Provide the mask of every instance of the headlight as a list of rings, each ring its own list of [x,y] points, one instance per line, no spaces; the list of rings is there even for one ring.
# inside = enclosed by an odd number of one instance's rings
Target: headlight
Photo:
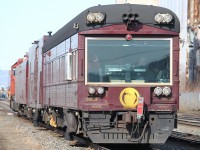
[[[97,13],[96,15],[96,19],[98,22],[102,22],[104,20],[105,16],[103,13]]]
[[[168,87],[164,87],[163,89],[163,93],[166,97],[167,96],[171,94],[171,89]]]
[[[163,91],[161,87],[157,87],[154,89],[154,93],[158,96],[161,95]]]
[[[164,24],[169,23],[171,22],[173,18],[172,15],[168,14],[169,13],[165,14],[161,14],[159,13],[154,17],[156,18],[154,18],[156,22],[160,24],[160,23]]]
[[[94,22],[96,19],[95,15],[93,13],[89,13],[87,16],[87,20],[90,22]]]
[[[164,21],[168,23],[172,21],[172,16],[169,14],[165,14],[164,17]]]
[[[98,87],[97,91],[98,93],[98,94],[102,95],[104,92],[105,91],[103,87]]]
[[[94,87],[89,87],[88,90],[89,94],[93,95],[93,93],[94,95],[96,91]]]
[[[164,19],[162,14],[158,13],[155,17],[155,21],[159,23],[161,23]]]
[[[90,23],[95,23],[93,22],[100,23],[104,21],[106,16],[105,13],[97,12],[99,13],[88,13],[87,16],[87,21]]]

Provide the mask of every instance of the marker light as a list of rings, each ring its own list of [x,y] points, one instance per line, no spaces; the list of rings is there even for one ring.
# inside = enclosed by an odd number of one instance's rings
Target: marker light
[[[128,20],[128,15],[127,14],[123,14],[122,17],[123,22],[124,21]]]
[[[96,91],[94,87],[89,87],[88,90],[89,94],[93,95],[93,93],[94,95]]]
[[[163,91],[161,87],[157,87],[154,89],[154,93],[158,96],[161,95]]]
[[[127,42],[128,41],[132,40],[132,35],[131,34],[127,34],[126,37]]]
[[[98,94],[102,95],[104,92],[105,91],[103,87],[98,87],[97,91],[98,93]]]
[[[163,93],[166,97],[167,96],[171,94],[171,89],[170,88],[166,86],[166,87],[163,88]]]
[[[129,14],[128,16],[129,20],[134,20],[134,18],[135,18],[133,14]]]

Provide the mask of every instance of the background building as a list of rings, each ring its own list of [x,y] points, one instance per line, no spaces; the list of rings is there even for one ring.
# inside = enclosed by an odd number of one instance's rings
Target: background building
[[[0,100],[2,98],[6,98],[7,96],[7,91],[9,87],[9,79],[10,81],[9,75],[9,71],[5,70],[0,70]]]

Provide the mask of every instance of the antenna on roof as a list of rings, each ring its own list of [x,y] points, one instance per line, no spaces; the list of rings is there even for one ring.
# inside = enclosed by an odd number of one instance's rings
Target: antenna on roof
[[[39,41],[33,41],[35,42],[31,43],[32,44],[38,44]]]
[[[53,31],[48,31],[49,36],[51,36],[52,32]]]

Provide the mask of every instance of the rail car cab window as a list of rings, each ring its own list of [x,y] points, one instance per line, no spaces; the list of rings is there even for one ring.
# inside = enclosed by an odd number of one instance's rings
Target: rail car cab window
[[[91,84],[95,83],[100,84],[141,84],[171,84],[172,80],[172,74],[171,70],[172,66],[172,50],[172,40],[168,38],[169,39],[156,39],[152,38],[146,39],[134,39],[130,41],[126,41],[125,39],[120,39],[90,38],[86,38],[86,61],[86,84]]]
[[[13,70],[13,76],[15,76],[16,72],[14,67]]]

